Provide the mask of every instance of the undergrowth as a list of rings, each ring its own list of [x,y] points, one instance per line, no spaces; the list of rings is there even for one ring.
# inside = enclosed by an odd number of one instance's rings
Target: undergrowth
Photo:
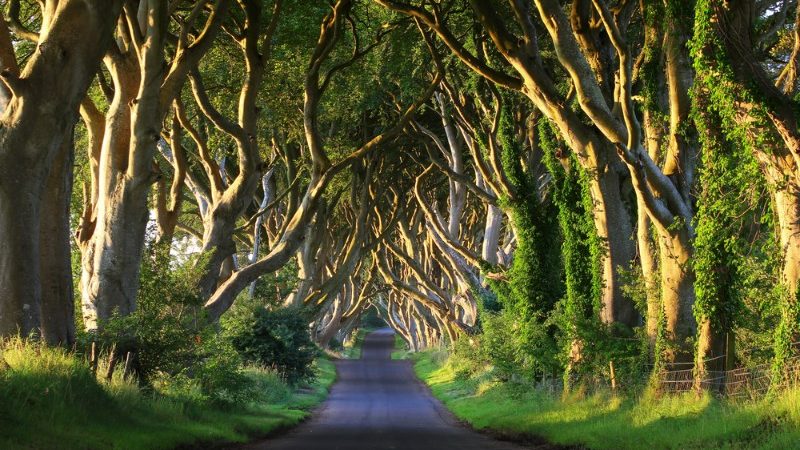
[[[800,438],[800,388],[786,391],[768,400],[737,402],[716,399],[710,395],[698,396],[693,393],[677,396],[656,397],[644,391],[638,394],[616,395],[606,392],[562,398],[560,392],[553,392],[512,381],[501,382],[493,374],[490,366],[466,374],[458,371],[458,363],[444,351],[426,351],[415,356],[415,371],[431,388],[434,394],[460,419],[468,422],[474,427],[513,437],[537,436],[557,444],[585,446],[592,449],[777,449],[796,448]]]
[[[48,347],[18,339],[11,339],[0,345],[0,448],[83,448],[156,449],[183,445],[240,442],[298,423],[309,414],[310,409],[323,400],[335,377],[335,368],[328,359],[319,359],[315,364],[318,377],[311,383],[292,388],[273,370],[247,366],[241,371],[251,384],[246,402],[225,406],[206,400],[199,387],[188,382],[184,385],[174,382],[142,387],[116,370],[109,381],[103,376],[95,376],[84,359],[66,350]],[[105,369],[100,367],[97,374],[105,374]]]

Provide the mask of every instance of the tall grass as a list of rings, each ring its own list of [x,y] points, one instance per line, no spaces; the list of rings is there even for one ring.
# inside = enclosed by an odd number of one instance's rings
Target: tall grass
[[[255,385],[249,404],[223,409],[188,395],[170,395],[169,389],[141,389],[134,381],[124,377],[117,371],[109,381],[96,379],[82,358],[62,349],[48,347],[13,338],[0,344],[0,448],[83,448],[158,449],[198,443],[241,442],[299,422],[308,414],[308,409],[322,401],[335,376],[335,369],[330,361],[318,360],[318,379],[298,392],[291,388],[273,371],[254,367],[245,368],[245,373]]]
[[[594,449],[777,449],[800,448],[800,389],[785,391],[776,397],[758,401],[736,402],[723,401],[710,396],[698,396],[692,393],[678,396],[655,397],[645,394],[622,397],[604,393],[566,398],[511,382],[498,382],[486,371],[467,378],[458,376],[451,363],[438,352],[425,352],[416,357],[415,369],[420,377],[429,384],[433,392],[456,416],[478,428],[512,436],[538,436],[559,444],[584,446]]]

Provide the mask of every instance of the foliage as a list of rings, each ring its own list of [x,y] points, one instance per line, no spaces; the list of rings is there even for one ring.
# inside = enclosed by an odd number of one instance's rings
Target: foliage
[[[233,321],[226,321],[225,327],[233,345],[246,362],[272,368],[291,384],[310,379],[314,376],[312,364],[319,351],[311,340],[308,328],[308,314],[303,308],[291,306],[282,308],[269,309],[265,308],[255,308],[244,323],[237,323]]]
[[[561,253],[565,282],[565,293],[559,304],[558,326],[560,331],[559,341],[562,362],[566,370],[564,375],[566,383],[578,373],[589,373],[607,365],[608,361],[618,355],[604,353],[595,348],[589,351],[588,347],[607,341],[609,337],[599,320],[601,290],[600,267],[601,244],[592,217],[592,202],[586,173],[580,166],[572,153],[565,151],[565,143],[561,140],[554,126],[548,120],[540,120],[537,129],[544,162],[553,178],[551,190],[552,200],[558,211],[558,221],[562,238]],[[586,347],[578,356],[575,352],[580,347]]]
[[[540,201],[538,185],[532,174],[522,168],[523,148],[513,128],[511,104],[503,104],[497,140],[502,151],[501,156],[504,171],[513,190],[509,197],[501,199],[502,207],[508,211],[517,240],[517,246],[511,266],[507,272],[507,281],[488,281],[503,310],[495,315],[488,311],[482,316],[486,356],[490,358],[501,373],[510,373],[511,366],[517,366],[519,373],[531,378],[556,371],[558,366],[555,354],[554,328],[549,316],[561,294],[563,285],[559,271],[558,234],[552,212],[552,205]]]
[[[83,337],[88,340],[97,340],[106,353],[114,352],[122,365],[126,363],[129,351],[133,362],[131,368],[143,384],[148,384],[173,397],[213,403],[219,406],[229,406],[245,402],[252,394],[251,386],[242,371],[242,359],[225,336],[220,335],[215,326],[206,323],[202,313],[202,300],[195,289],[200,265],[191,260],[183,264],[171,263],[165,248],[154,245],[142,265],[137,310],[128,317],[115,317],[106,323],[98,334]],[[162,270],[171,266],[173,270]]]
[[[243,442],[276,429],[296,424],[309,414],[309,410],[323,400],[335,376],[331,361],[321,360],[318,364],[319,379],[301,393],[294,391],[273,372],[255,368],[244,368],[243,373],[254,388],[253,395],[223,409],[198,397],[182,395],[176,397],[167,392],[142,389],[118,368],[111,380],[96,379],[83,356],[63,349],[47,347],[37,343],[14,339],[0,343],[0,428],[0,448],[49,448],[72,449],[102,448],[137,449],[167,449],[179,446],[206,446],[229,442]]]
[[[514,382],[500,382],[478,375],[466,378],[458,375],[448,359],[443,360],[434,350],[417,355],[415,366],[417,375],[430,386],[433,393],[461,420],[480,430],[516,436],[521,439],[545,439],[552,444],[595,449],[688,448],[750,448],[777,449],[794,447],[800,435],[800,390],[788,391],[776,401],[768,400],[740,403],[723,402],[708,395],[697,396],[693,393],[659,398],[635,395],[613,395],[608,392],[559,398],[557,391]]]
[[[378,313],[377,307],[373,306],[364,311],[361,316],[359,320],[359,324],[361,328],[370,329],[385,327],[387,326],[386,322],[382,319]]]
[[[115,317],[103,324],[99,335],[86,337],[99,340],[108,351],[114,345],[118,353],[135,352],[138,374],[146,380],[158,373],[175,375],[194,363],[203,343],[214,331],[210,328],[204,327],[201,307],[203,302],[194,285],[200,274],[191,261],[183,265],[171,264],[166,248],[153,246],[143,260],[140,275],[140,285],[136,311],[128,317]],[[166,266],[172,270],[163,270]]]
[[[747,83],[741,83],[736,79],[729,58],[714,26],[714,4],[707,0],[697,1],[694,35],[689,44],[697,77],[693,93],[693,115],[702,143],[701,188],[696,228],[697,232],[695,261],[697,300],[694,314],[699,318],[710,317],[723,333],[740,324],[737,334],[752,343],[776,328],[776,305],[791,303],[791,294],[781,293],[777,255],[781,253],[771,232],[774,220],[770,201],[764,202],[774,193],[765,191],[766,181],[755,155],[763,149],[777,145],[767,119],[767,112],[763,97]],[[781,365],[780,355],[789,346],[787,341],[778,334],[775,341],[777,367]],[[738,107],[742,104],[753,104],[748,123],[741,122]],[[779,329],[798,320],[790,315],[783,315]],[[742,355],[746,360],[759,352]],[[792,309],[784,305],[783,312]]]

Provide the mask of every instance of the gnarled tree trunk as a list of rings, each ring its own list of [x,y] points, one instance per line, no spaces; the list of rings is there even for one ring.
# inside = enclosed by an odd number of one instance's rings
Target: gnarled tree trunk
[[[13,95],[0,121],[0,218],[0,337],[18,333],[38,333],[41,315],[41,258],[40,240],[42,203],[44,186],[65,136],[76,121],[78,106],[85,94],[102,56],[110,42],[112,30],[121,7],[120,0],[65,0],[44,11],[42,19],[44,26],[39,37],[39,45],[19,77],[10,72],[4,72],[1,78]]]

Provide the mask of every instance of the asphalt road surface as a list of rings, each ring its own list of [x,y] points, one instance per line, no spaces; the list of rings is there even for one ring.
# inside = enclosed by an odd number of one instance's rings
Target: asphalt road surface
[[[394,361],[390,359],[394,344],[394,334],[388,329],[370,333],[363,342],[361,360],[342,360],[336,362],[338,377],[327,400],[311,419],[282,435],[238,448],[280,450],[385,450],[392,449],[437,450],[518,450],[524,448],[507,442],[501,442],[461,426],[438,401],[432,397],[414,374],[409,361]]]

